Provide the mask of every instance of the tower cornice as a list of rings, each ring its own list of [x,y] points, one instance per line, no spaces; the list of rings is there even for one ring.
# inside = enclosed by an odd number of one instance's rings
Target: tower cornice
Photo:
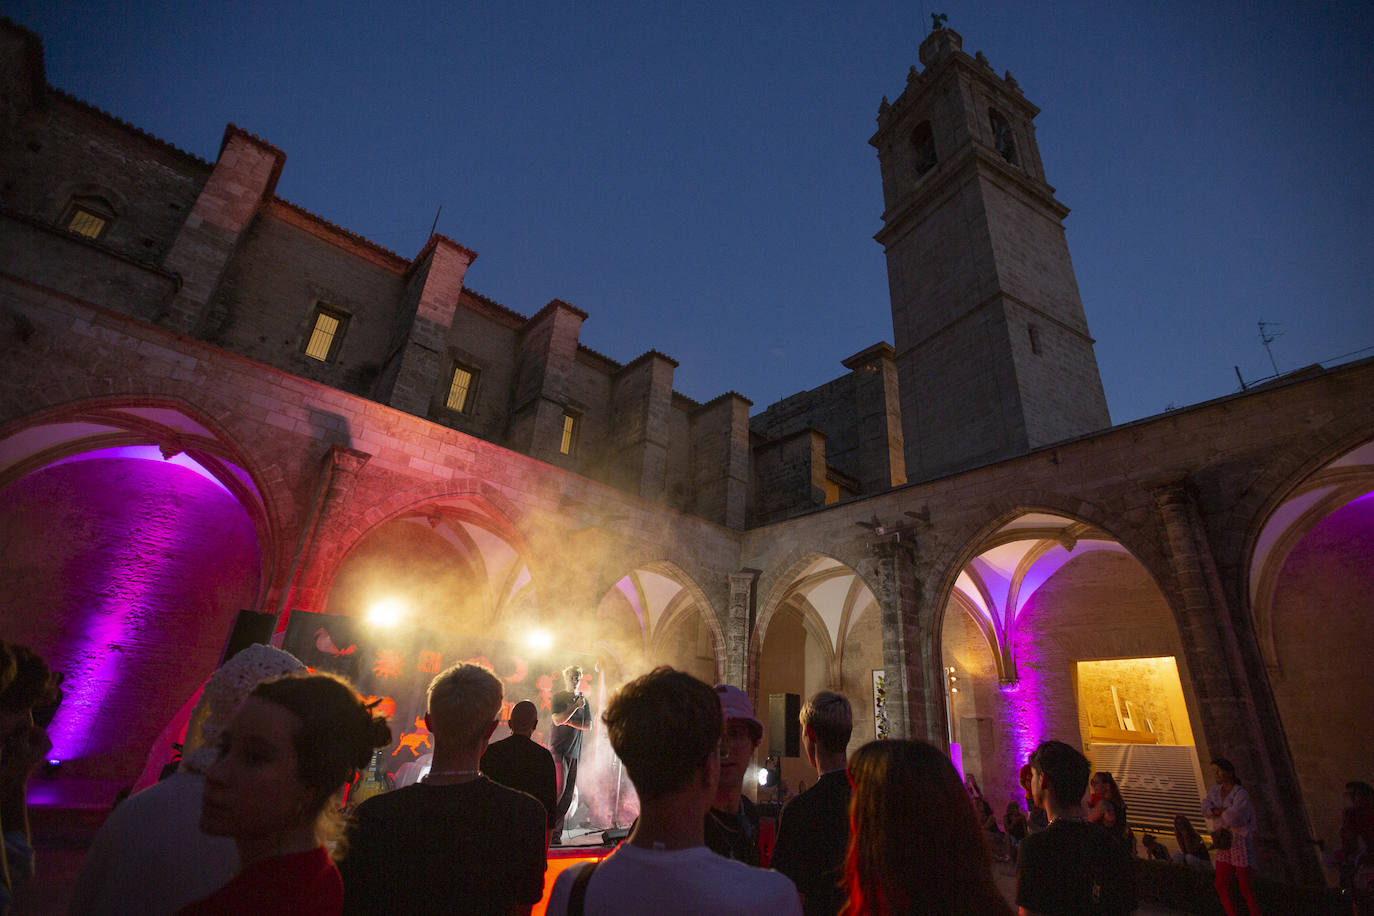
[[[1041,112],[1038,107],[1025,98],[1017,82],[1008,72],[1000,78],[980,52],[978,58],[971,57],[961,50],[954,50],[921,72],[913,65],[909,72],[906,86],[895,101],[880,108],[878,119],[878,128],[868,143],[878,149],[883,135],[909,113],[917,104],[917,99],[930,85],[943,81],[949,71],[954,70],[979,82],[990,92],[1014,105],[1027,120],[1032,120]]]
[[[1061,221],[1071,210],[1056,199],[1052,187],[1029,176],[1019,169],[1009,165],[994,152],[971,140],[958,150],[953,158],[941,163],[926,177],[931,183],[910,196],[902,205],[882,215],[884,226],[872,237],[884,246],[907,231],[920,214],[929,212],[930,205],[956,192],[966,185],[971,174],[993,181],[1010,191],[1028,198],[1032,202],[1048,209]]]

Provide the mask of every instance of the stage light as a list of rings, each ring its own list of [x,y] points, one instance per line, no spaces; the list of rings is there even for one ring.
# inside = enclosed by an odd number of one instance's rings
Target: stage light
[[[547,630],[538,629],[530,632],[527,637],[528,645],[535,650],[545,651],[551,649],[553,644],[553,635]]]
[[[400,602],[394,599],[387,599],[373,604],[367,614],[367,621],[373,625],[388,627],[396,625],[404,614],[404,607]]]
[[[781,766],[780,759],[775,755],[769,755],[762,766],[758,769],[757,780],[760,788],[777,786],[781,778]]]

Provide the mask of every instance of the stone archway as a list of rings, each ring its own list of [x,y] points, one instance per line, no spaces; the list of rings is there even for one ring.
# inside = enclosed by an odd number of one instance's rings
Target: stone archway
[[[830,555],[812,553],[795,558],[775,580],[751,637],[749,665],[751,695],[755,696],[760,718],[766,724],[761,753],[780,738],[772,734],[768,713],[770,695],[795,693],[804,701],[818,690],[827,689],[846,694],[853,710],[855,726],[851,747],[875,737],[872,672],[883,668],[881,624],[876,599],[866,579],[851,567]],[[815,774],[802,758],[783,758],[783,779],[794,788],[804,781],[814,781]]]
[[[184,403],[170,399],[137,398],[87,402],[51,411],[7,427],[0,439],[0,562],[8,587],[0,600],[0,619],[7,640],[30,645],[66,676],[65,699],[49,730],[55,759],[63,760],[68,775],[133,781],[158,733],[215,667],[238,611],[261,608],[271,581],[277,542],[271,509],[246,458],[217,426]]]
[[[436,495],[405,506],[372,526],[352,543],[330,576],[323,610],[336,615],[364,616],[379,603],[388,602],[399,609],[408,626],[515,642],[535,627],[546,623],[522,538],[501,511],[476,492]]]
[[[1374,684],[1368,676],[1368,660],[1374,652],[1374,509],[1374,440],[1338,454],[1298,480],[1266,517],[1254,542],[1247,579],[1252,619],[1276,704],[1282,719],[1310,821],[1311,835],[1331,842],[1339,827],[1344,783],[1369,779],[1368,764],[1374,757],[1374,739],[1369,728],[1351,725],[1367,720],[1374,698]]]
[[[1132,822],[1166,833],[1176,812],[1197,819],[1196,798],[1204,783],[1197,761],[1203,737],[1183,643],[1166,597],[1142,563],[1110,533],[1088,522],[1056,512],[1026,510],[980,536],[959,572],[947,601],[940,634],[940,653],[951,741],[966,772],[975,775],[995,810],[1022,798],[1016,774],[1037,743],[1053,738],[1078,746],[1100,767],[1115,772],[1131,807]]]

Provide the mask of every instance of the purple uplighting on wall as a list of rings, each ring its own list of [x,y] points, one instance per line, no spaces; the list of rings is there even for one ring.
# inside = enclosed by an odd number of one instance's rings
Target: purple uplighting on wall
[[[64,773],[79,776],[91,769],[134,777],[154,738],[185,698],[213,670],[237,609],[253,607],[261,564],[253,524],[244,508],[191,459],[164,461],[154,447],[157,458],[100,456],[50,465],[0,490],[0,517],[13,536],[0,562],[0,574],[15,585],[0,597],[0,619],[6,620],[6,639],[32,646],[66,675],[65,698],[49,730],[54,746],[50,756],[64,761]],[[70,536],[56,540],[36,536],[55,527]]]
[[[1039,673],[1031,663],[1018,667],[1018,679],[1010,683],[998,685],[1004,708],[1004,726],[1008,731],[1008,743],[1013,750],[1013,758],[1018,766],[1026,761],[1037,745],[1047,737],[1048,725],[1044,711]]]

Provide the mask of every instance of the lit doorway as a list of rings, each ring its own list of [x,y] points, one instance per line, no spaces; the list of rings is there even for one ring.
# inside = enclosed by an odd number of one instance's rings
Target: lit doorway
[[[1114,774],[1129,810],[1130,825],[1153,833],[1172,834],[1174,816],[1182,812],[1198,831],[1207,829],[1200,815],[1199,801],[1205,788],[1175,656],[1076,661],[1075,676],[1082,744],[1095,769]]]

